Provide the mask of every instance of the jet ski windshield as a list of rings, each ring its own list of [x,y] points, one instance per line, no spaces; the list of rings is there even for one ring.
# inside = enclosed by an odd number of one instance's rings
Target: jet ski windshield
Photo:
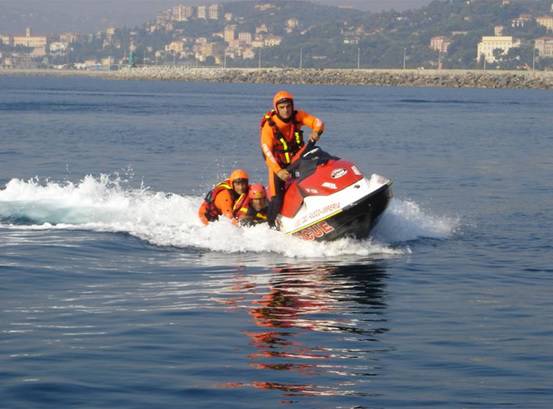
[[[301,158],[289,166],[288,170],[294,179],[302,180],[314,173],[317,167],[331,160],[338,160],[339,158],[330,154],[318,147],[316,147],[309,150],[301,156]]]

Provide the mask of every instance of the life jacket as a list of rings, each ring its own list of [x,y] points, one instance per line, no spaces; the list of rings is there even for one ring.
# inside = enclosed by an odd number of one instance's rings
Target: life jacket
[[[275,157],[281,167],[285,167],[290,164],[294,155],[304,146],[303,133],[301,129],[301,125],[297,122],[296,117],[297,111],[294,111],[291,121],[292,123],[292,133],[294,137],[292,140],[288,141],[284,136],[272,118],[277,114],[274,109],[267,112],[263,117],[260,123],[261,130],[267,122],[273,130],[273,134],[275,139],[274,150]],[[265,158],[264,153],[263,156]]]
[[[269,221],[268,220],[267,216],[268,206],[260,211],[256,211],[251,205],[249,199],[239,210],[238,218],[246,221],[246,225],[253,225]]]
[[[221,191],[225,190],[229,191],[234,201],[233,208],[233,215],[235,218],[242,207],[243,207],[248,195],[247,193],[239,195],[234,191],[232,184],[228,178],[227,180],[221,182],[214,186],[212,190],[208,192],[204,199],[205,204],[206,202],[205,211],[205,216],[209,222],[216,221],[221,213],[220,209],[216,207],[214,202],[216,197]]]

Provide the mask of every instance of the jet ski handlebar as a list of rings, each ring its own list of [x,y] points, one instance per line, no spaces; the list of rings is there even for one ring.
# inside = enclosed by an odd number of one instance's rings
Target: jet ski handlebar
[[[300,179],[310,174],[315,170],[317,166],[332,159],[340,159],[322,150],[320,147],[316,146],[316,141],[309,141],[297,155],[292,162],[286,169],[289,172],[293,179]]]

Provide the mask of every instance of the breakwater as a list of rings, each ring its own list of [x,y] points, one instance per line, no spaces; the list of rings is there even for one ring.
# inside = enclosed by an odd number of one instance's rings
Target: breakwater
[[[437,70],[349,69],[302,69],[280,68],[247,69],[229,68],[195,68],[176,66],[149,66],[151,67],[126,68],[115,71],[39,70],[0,69],[0,75],[45,75],[72,76],[76,75],[102,77],[117,80],[170,80],[194,82],[248,83],[289,84],[386,86],[470,88],[518,88],[553,89],[553,71],[533,71]]]

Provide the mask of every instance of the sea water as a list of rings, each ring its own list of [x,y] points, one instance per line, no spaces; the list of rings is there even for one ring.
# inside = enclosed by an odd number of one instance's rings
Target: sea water
[[[553,399],[552,364],[553,319],[552,281],[553,94],[543,90],[428,89],[185,83],[42,77],[0,77],[0,406],[8,408],[110,407],[127,408],[297,407],[306,408],[480,407],[549,408]],[[352,161],[366,174],[377,173],[393,179],[394,198],[368,241],[345,239],[330,243],[309,243],[260,226],[242,230],[225,221],[204,227],[197,218],[197,209],[207,191],[237,166],[248,170],[252,181],[265,182],[266,174],[258,143],[258,122],[280,87],[295,93],[298,107],[323,118],[327,129],[320,143],[325,150]]]

